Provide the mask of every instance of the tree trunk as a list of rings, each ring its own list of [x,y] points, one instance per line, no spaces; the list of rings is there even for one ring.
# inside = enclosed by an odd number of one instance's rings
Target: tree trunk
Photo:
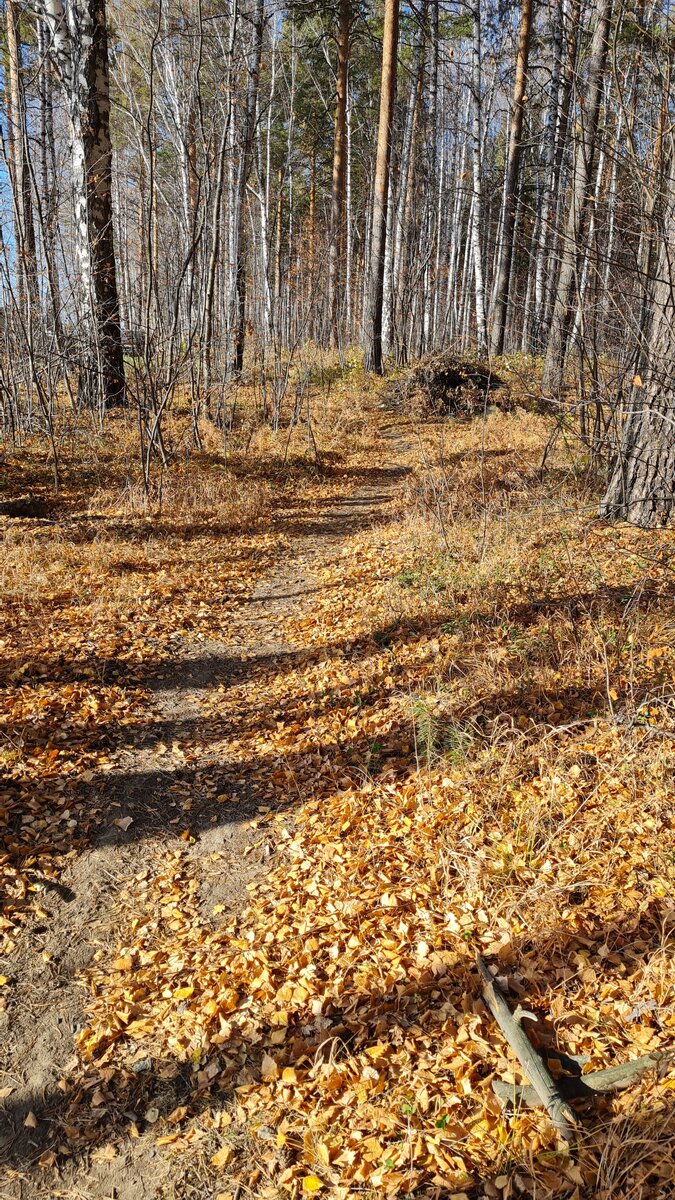
[[[338,19],[336,97],[331,202],[328,291],[329,295],[330,329],[330,342],[333,347],[337,346],[340,332],[339,293],[339,278],[344,238],[343,230],[344,197],[345,191],[347,90],[351,17],[351,0],[339,0]]]
[[[568,146],[568,136],[570,127],[578,48],[580,37],[581,0],[563,0],[562,29],[564,60],[562,76],[558,93],[558,107],[551,191],[551,233],[546,260],[544,300],[539,349],[545,348],[555,298],[559,267],[559,246],[565,195],[563,165]]]
[[[398,0],[385,0],[379,119],[373,198],[369,286],[369,304],[367,338],[364,360],[366,369],[382,375],[382,346],[383,292],[386,244],[388,191],[396,81],[399,9]]]
[[[284,180],[283,168],[279,167],[277,177],[277,200],[275,224],[275,254],[274,279],[275,329],[279,332],[281,325],[282,281],[283,216]],[[314,233],[313,228],[314,218],[313,205],[310,205],[310,235],[311,259],[314,260]]]
[[[17,267],[21,313],[29,338],[39,320],[40,311],[37,263],[30,166],[28,156],[27,132],[19,24],[19,11],[16,0],[7,0],[6,5],[8,134],[10,147],[10,171],[14,204],[16,239]]]
[[[557,391],[561,386],[570,315],[579,251],[591,190],[594,154],[604,82],[612,4],[612,0],[598,0],[595,30],[592,43],[584,105],[585,119],[583,133],[576,153],[571,201],[563,239],[561,263],[554,309],[549,336],[543,378],[544,387]]]
[[[411,256],[409,243],[413,208],[413,174],[415,155],[415,146],[424,79],[424,59],[427,17],[427,4],[424,0],[421,11],[419,32],[417,41],[400,158],[398,198],[392,223],[391,288],[390,304],[384,304],[383,319],[383,344],[386,350],[391,339],[391,329],[393,324],[395,335],[397,362],[407,362],[408,346],[406,327],[410,296]]]
[[[535,242],[534,317],[531,344],[535,352],[541,349],[545,317],[546,275],[551,229],[551,206],[554,199],[556,136],[556,120],[559,110],[559,103],[562,92],[562,58],[564,27],[564,0],[556,0],[552,21],[552,37],[553,47],[551,75],[541,154],[542,179],[539,197],[537,236]]]
[[[435,315],[437,307],[438,269],[436,250],[441,216],[441,205],[436,203],[439,174],[438,165],[439,137],[438,106],[440,54],[440,35],[439,4],[434,0],[431,10],[431,21],[428,20],[428,4],[425,0],[422,11],[424,24],[429,26],[430,51],[428,72],[429,85],[427,136],[426,154],[424,158],[427,234],[429,246],[428,283],[424,296],[424,313],[423,317],[426,347],[430,351],[435,343]]]
[[[646,529],[665,524],[675,509],[675,259],[673,253],[675,242],[675,146],[671,145],[670,171],[666,186],[663,222],[659,250],[657,278],[655,282],[648,358],[644,381],[636,382],[632,390],[630,408],[623,429],[619,451],[605,496],[600,507],[600,515],[610,519],[622,519]]]
[[[509,142],[504,199],[504,208],[495,302],[492,323],[490,350],[494,356],[503,353],[508,307],[516,211],[520,154],[533,8],[532,0],[522,0]]]
[[[474,269],[474,282],[477,344],[479,353],[485,353],[487,349],[487,338],[483,260],[481,242],[483,201],[481,151],[482,147],[481,60],[481,27],[480,0],[476,0],[476,6],[473,16],[472,73],[473,112],[472,127],[473,203],[472,209],[471,239]]]
[[[56,235],[57,215],[55,143],[52,95],[52,64],[47,51],[47,31],[43,22],[38,21],[38,51],[40,58],[40,127],[41,143],[40,147],[41,193],[39,208],[50,301],[51,317],[50,321],[57,348],[61,354],[64,348],[64,343],[61,314],[60,282],[56,254]]]
[[[123,402],[125,385],[113,235],[112,166],[108,56],[105,0],[71,0],[65,7],[62,0],[44,0],[44,12],[51,34],[56,65],[65,93],[69,119],[75,204],[76,245],[82,312],[84,340],[79,383],[80,396],[85,403],[105,407]]]
[[[234,342],[232,362],[232,374],[236,379],[242,374],[245,334],[247,241],[246,234],[246,189],[252,162],[262,49],[265,23],[264,0],[256,0],[254,19],[254,41],[249,69],[244,124],[242,152],[238,180],[235,241],[236,245]]]

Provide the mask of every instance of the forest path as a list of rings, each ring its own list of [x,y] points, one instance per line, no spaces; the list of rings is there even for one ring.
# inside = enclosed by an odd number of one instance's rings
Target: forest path
[[[115,752],[103,797],[107,818],[95,845],[74,856],[58,887],[43,892],[39,912],[28,925],[23,949],[12,960],[13,994],[21,999],[6,1015],[0,1081],[11,1090],[0,1127],[0,1158],[11,1167],[0,1194],[16,1200],[44,1193],[27,1172],[53,1143],[52,1126],[62,1101],[57,1085],[76,1065],[75,1036],[85,1023],[86,998],[79,978],[95,960],[111,958],[118,944],[120,899],[134,893],[135,881],[152,875],[160,851],[186,848],[199,886],[203,914],[236,912],[244,906],[250,881],[266,870],[275,845],[257,832],[258,816],[277,806],[268,789],[269,763],[233,750],[270,723],[277,673],[306,660],[307,647],[284,627],[311,625],[316,605],[324,599],[321,575],[343,561],[349,538],[387,521],[411,464],[404,424],[386,419],[380,430],[383,466],[358,471],[356,485],[288,525],[288,550],[238,607],[224,641],[185,638],[170,662],[163,662],[149,679],[153,704]],[[167,1168],[151,1138],[140,1137],[113,1160],[73,1157],[63,1171],[61,1190],[53,1194],[135,1200],[160,1195]],[[302,797],[290,795],[290,808]]]

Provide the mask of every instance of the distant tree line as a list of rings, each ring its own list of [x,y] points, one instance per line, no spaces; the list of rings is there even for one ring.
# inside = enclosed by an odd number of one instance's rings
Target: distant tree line
[[[229,390],[249,362],[283,380],[289,360],[309,341],[343,353],[360,343],[374,372],[449,345],[488,356],[527,354],[541,359],[545,394],[563,404],[594,459],[607,465],[609,482],[602,513],[648,526],[666,521],[673,506],[675,393],[673,67],[675,27],[668,0],[422,0],[373,4],[363,0],[107,0],[4,1],[2,303],[0,378],[4,423],[16,433],[39,424],[51,436],[58,397],[101,413],[125,402],[138,407],[145,462],[162,453],[161,420],[178,393],[189,398],[196,440],[202,414],[226,422]]]

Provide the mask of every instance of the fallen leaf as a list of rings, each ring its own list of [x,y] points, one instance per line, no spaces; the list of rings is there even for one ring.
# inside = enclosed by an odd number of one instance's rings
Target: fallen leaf
[[[112,1161],[119,1156],[115,1147],[112,1144],[108,1143],[100,1147],[97,1147],[92,1153],[91,1157],[94,1162],[107,1162]]]
[[[264,1053],[261,1062],[261,1074],[263,1079],[268,1080],[274,1080],[278,1078],[279,1074],[278,1064],[271,1055]]]
[[[319,1179],[315,1174],[311,1174],[304,1177],[302,1181],[302,1190],[308,1193],[313,1193],[321,1189],[324,1185],[321,1179]]]
[[[233,1147],[224,1144],[210,1159],[211,1164],[218,1169],[221,1169],[228,1165],[233,1156]]]

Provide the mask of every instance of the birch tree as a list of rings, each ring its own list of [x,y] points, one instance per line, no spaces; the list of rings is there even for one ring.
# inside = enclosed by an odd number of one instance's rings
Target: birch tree
[[[49,29],[54,66],[64,94],[69,124],[81,330],[79,390],[81,401],[102,408],[123,402],[125,386],[113,228],[112,149],[110,134],[110,95],[105,0],[41,0],[41,11]]]

